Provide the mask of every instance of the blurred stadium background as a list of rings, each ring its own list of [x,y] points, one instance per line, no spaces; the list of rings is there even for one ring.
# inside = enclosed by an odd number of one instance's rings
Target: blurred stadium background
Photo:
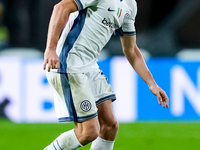
[[[156,98],[150,92],[147,86],[137,74],[132,69],[124,57],[121,48],[119,37],[113,36],[110,42],[105,46],[99,59],[100,68],[104,71],[116,94],[118,99],[113,105],[115,114],[120,123],[120,127],[114,150],[134,149],[145,150],[171,149],[172,150],[189,150],[187,149],[199,150],[200,144],[200,53],[200,0],[138,0],[138,12],[136,20],[137,38],[137,42],[154,77],[158,84],[165,90],[169,97],[170,101],[170,109],[164,109],[158,106]],[[43,53],[45,48],[48,25],[53,6],[60,0],[0,0],[0,142],[0,149],[11,150],[11,149],[30,150],[42,149],[61,133],[73,127],[73,124],[67,123],[58,124],[54,110],[52,90],[48,83],[44,72],[42,68],[43,64]],[[90,149],[87,145],[83,150]]]

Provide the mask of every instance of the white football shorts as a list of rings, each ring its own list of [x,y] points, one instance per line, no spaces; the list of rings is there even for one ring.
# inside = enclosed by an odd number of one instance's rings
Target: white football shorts
[[[55,92],[54,93],[54,101],[56,113],[59,121],[62,122],[70,121],[79,122],[83,122],[87,120],[91,119],[97,116],[97,106],[107,100],[112,100],[113,102],[116,98],[115,94],[114,94],[110,85],[108,82],[106,77],[101,70],[96,70],[96,71],[85,73],[67,73],[47,72],[47,78],[49,82],[53,87]]]

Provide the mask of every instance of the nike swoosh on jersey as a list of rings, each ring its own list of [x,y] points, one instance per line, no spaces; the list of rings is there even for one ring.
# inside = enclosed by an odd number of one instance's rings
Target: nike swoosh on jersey
[[[112,10],[109,6],[108,11],[114,11],[116,10]]]

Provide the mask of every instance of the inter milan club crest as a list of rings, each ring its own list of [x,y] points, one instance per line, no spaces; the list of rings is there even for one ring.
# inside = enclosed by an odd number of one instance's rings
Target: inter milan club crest
[[[90,110],[92,105],[91,104],[88,100],[84,100],[81,104],[80,106],[83,111],[86,112]]]

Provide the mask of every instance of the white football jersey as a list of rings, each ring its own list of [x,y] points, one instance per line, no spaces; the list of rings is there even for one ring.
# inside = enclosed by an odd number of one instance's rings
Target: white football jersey
[[[118,34],[121,36],[130,36],[136,34],[135,29],[134,22],[135,24],[135,18],[137,11],[136,0],[73,0],[77,3],[78,11],[71,13],[68,22],[63,30],[57,46],[57,50],[56,50],[60,60],[60,69],[54,69],[54,71],[65,73],[82,73],[92,71],[98,68],[97,62],[97,58],[100,52],[109,40],[113,34]]]

